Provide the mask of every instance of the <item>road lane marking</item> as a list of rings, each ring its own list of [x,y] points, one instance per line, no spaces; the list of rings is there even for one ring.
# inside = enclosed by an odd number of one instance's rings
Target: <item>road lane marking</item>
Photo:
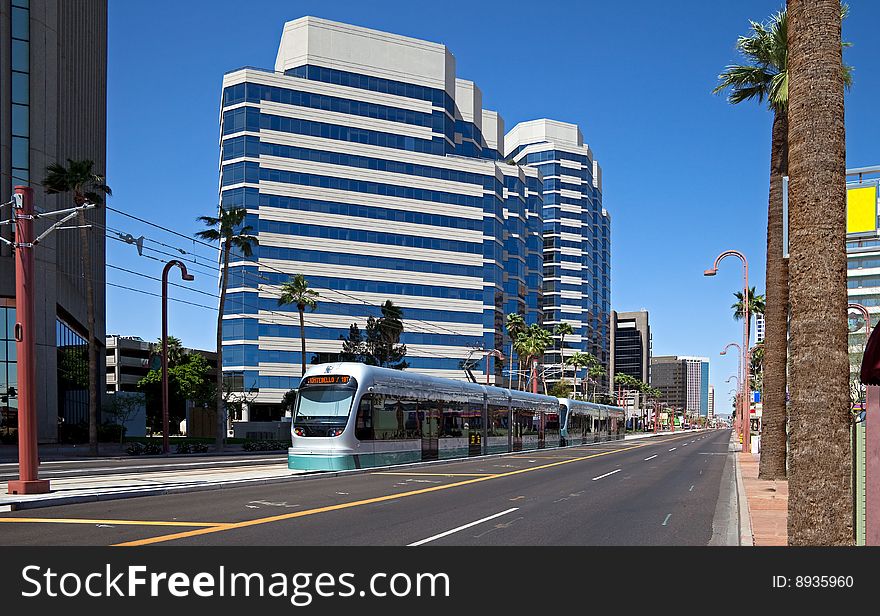
[[[692,485],[689,490],[689,492],[692,492],[695,486],[693,485]]]
[[[270,523],[388,501],[459,487],[490,480],[518,475],[612,454],[636,449],[654,444],[649,441],[628,447],[604,451],[581,457],[558,461],[542,465],[474,478],[447,484],[349,502],[307,510],[253,519],[235,523],[219,525],[213,527],[157,536],[145,539],[114,544],[114,546],[137,546],[148,545],[208,534]],[[683,437],[671,437],[660,442],[667,442],[679,439]]]
[[[614,474],[621,471],[623,469],[617,469],[615,470],[610,472],[593,478],[592,481],[595,481]]]
[[[659,456],[656,454],[644,459],[644,461],[648,461],[657,457]]]
[[[451,477],[477,477],[495,475],[492,473],[429,473],[407,472],[376,472],[370,474],[377,475],[410,476],[428,476]]]
[[[66,518],[0,518],[0,523],[46,523],[69,524],[86,524],[93,525],[97,524],[114,525],[164,526],[198,527],[217,528],[227,526],[224,523],[191,522],[175,521],[155,521],[133,520],[114,520],[92,519]]]
[[[511,508],[509,509],[495,514],[455,528],[422,540],[410,544],[406,547],[413,547],[422,545],[477,525],[482,523],[508,514],[518,510],[518,508]]]
[[[669,513],[662,524],[662,526],[666,526],[672,514],[670,513]]]
[[[674,447],[673,448],[668,451],[670,452],[674,451],[678,448]]]

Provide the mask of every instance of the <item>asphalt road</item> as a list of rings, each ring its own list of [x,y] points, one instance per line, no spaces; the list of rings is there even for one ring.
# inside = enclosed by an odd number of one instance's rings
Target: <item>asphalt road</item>
[[[41,478],[68,478],[125,473],[133,473],[149,471],[187,470],[203,468],[233,468],[239,466],[249,466],[269,464],[287,464],[287,451],[281,452],[260,452],[245,454],[232,454],[220,456],[152,457],[114,458],[57,461],[42,461],[38,472]],[[18,479],[18,462],[13,463],[0,463],[0,481]]]
[[[730,430],[717,430],[553,450],[541,450],[500,457],[478,458],[443,464],[379,469],[371,473],[239,487],[214,491],[52,507],[0,515],[0,545],[574,545],[707,545],[712,537],[720,497],[729,495],[731,474],[726,468]]]

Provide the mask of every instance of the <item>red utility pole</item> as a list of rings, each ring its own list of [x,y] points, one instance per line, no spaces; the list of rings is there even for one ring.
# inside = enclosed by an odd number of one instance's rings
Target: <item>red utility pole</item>
[[[33,188],[16,185],[13,209],[15,229],[16,301],[16,322],[14,328],[17,356],[19,409],[18,413],[19,480],[8,481],[8,494],[37,494],[50,492],[50,481],[38,479],[38,459],[35,383],[36,367],[34,279]]]

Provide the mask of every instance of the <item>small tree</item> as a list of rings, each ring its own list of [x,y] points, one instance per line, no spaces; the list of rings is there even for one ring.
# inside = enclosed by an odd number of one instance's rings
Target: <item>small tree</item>
[[[126,424],[134,418],[146,401],[139,395],[126,395],[126,392],[118,392],[113,395],[111,400],[104,410],[113,420],[113,422],[120,426],[120,444],[124,443],[124,438],[127,431]]]
[[[399,342],[404,330],[402,309],[389,300],[381,306],[381,317],[377,318],[369,316],[364,334],[355,322],[350,325],[348,336],[340,336],[343,346],[340,356],[340,361],[352,361],[401,370],[406,369],[410,364],[403,360],[407,352],[406,345]]]

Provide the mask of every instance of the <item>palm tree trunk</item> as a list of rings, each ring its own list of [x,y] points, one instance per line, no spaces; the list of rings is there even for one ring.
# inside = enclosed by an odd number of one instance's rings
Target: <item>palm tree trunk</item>
[[[761,453],[758,474],[761,479],[772,480],[784,478],[786,474],[786,412],[788,325],[788,262],[783,256],[783,177],[788,173],[788,117],[784,111],[775,113],[772,132],[770,184],[768,215],[766,280],[766,290],[764,358],[763,362],[764,380],[762,403]]]
[[[304,312],[301,308],[299,311],[300,326],[301,340],[301,365],[302,369],[301,376],[304,376],[306,369],[306,364],[305,360],[306,354],[306,345],[304,331]]]
[[[91,455],[98,455],[98,370],[97,345],[95,339],[95,320],[94,287],[91,258],[91,249],[86,219],[84,211],[79,211],[78,216],[78,223],[80,233],[82,266],[86,289],[87,325],[87,343],[89,384],[89,446]]]
[[[845,173],[844,82],[842,77],[841,6],[839,0],[788,0],[789,98],[790,243],[791,361],[790,443],[788,538],[791,545],[853,545],[853,502],[848,347],[846,313],[847,300],[845,238]]]
[[[223,389],[222,350],[223,335],[222,331],[225,302],[228,279],[228,273],[231,245],[227,240],[223,247],[223,268],[221,274],[221,283],[219,307],[218,309],[216,350],[217,360],[216,401],[216,451],[223,451],[225,442],[227,429],[226,422],[226,402]]]

